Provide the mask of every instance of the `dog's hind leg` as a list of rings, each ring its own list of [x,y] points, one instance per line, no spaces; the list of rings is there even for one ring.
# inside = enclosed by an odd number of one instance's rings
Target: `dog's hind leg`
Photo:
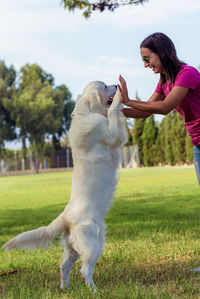
[[[65,252],[65,255],[64,260],[60,267],[61,284],[60,287],[61,289],[68,288],[69,288],[69,275],[72,268],[74,264],[80,256],[79,255],[73,248],[69,248],[69,246]]]
[[[82,263],[81,273],[84,280],[85,284],[91,287],[95,290],[97,289],[93,280],[93,273],[94,267],[101,253],[102,249],[96,244],[93,248],[88,248],[89,251],[84,253],[81,257]]]
[[[82,264],[81,273],[83,278],[86,285],[94,289],[96,289],[93,279],[93,273],[94,267],[102,251],[104,240],[104,226],[103,222],[97,222],[93,220],[89,220],[85,223],[82,223],[76,226],[70,233],[70,242],[75,250],[79,253]]]
[[[81,250],[82,248],[80,258],[82,262],[82,264],[81,273],[84,280],[85,284],[91,287],[96,291],[96,287],[93,280],[93,273],[94,267],[103,249],[104,237],[103,223],[98,225],[93,220],[93,225],[87,226],[89,227],[85,226],[82,230],[82,235],[80,240]]]

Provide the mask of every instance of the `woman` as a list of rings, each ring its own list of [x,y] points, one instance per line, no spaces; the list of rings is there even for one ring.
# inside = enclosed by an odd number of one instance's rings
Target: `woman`
[[[169,37],[162,33],[154,33],[146,38],[140,45],[140,50],[144,66],[152,69],[156,75],[158,72],[161,76],[154,93],[147,102],[133,100],[129,99],[126,82],[120,74],[118,87],[120,91],[122,103],[131,108],[124,108],[123,111],[126,117],[139,118],[145,118],[154,113],[166,115],[167,114],[174,109],[181,114],[185,121],[186,128],[191,138],[194,148],[194,163],[199,184],[200,184],[200,73],[193,67],[186,64],[178,59],[175,47]]]

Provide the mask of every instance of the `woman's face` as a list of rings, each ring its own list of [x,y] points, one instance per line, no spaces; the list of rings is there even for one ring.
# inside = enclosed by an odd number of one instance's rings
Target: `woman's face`
[[[141,47],[140,51],[141,53],[142,58],[144,63],[144,67],[148,67],[152,69],[156,75],[158,73],[162,73],[164,74],[166,73],[161,63],[159,56],[155,53],[151,51],[151,50],[147,48]]]

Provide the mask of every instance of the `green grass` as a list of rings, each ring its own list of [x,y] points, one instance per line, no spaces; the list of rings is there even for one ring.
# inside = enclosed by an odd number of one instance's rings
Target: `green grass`
[[[122,170],[118,186],[112,206],[105,219],[107,226],[107,241],[103,252],[95,267],[94,277],[98,290],[95,294],[83,285],[79,271],[81,266],[79,262],[74,266],[70,278],[72,290],[63,292],[59,288],[59,266],[62,261],[62,250],[57,239],[54,247],[46,251],[41,249],[31,252],[18,250],[10,252],[0,251],[0,298],[25,298],[29,299],[64,298],[78,299],[97,298],[125,298],[129,299],[150,298],[166,299],[171,298],[200,298],[200,275],[191,272],[192,268],[200,266],[200,191],[193,168],[142,168],[144,169]],[[70,196],[71,172],[61,173],[43,174],[31,176],[5,177],[0,177],[0,246],[18,233],[48,224],[63,210]]]

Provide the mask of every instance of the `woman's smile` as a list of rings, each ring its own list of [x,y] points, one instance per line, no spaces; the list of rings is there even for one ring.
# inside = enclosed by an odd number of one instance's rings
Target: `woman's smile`
[[[164,69],[161,63],[159,56],[155,53],[151,51],[151,50],[147,48],[141,47],[141,53],[142,59],[144,63],[144,67],[148,67],[152,69],[152,70],[155,74],[160,73],[165,73]]]

